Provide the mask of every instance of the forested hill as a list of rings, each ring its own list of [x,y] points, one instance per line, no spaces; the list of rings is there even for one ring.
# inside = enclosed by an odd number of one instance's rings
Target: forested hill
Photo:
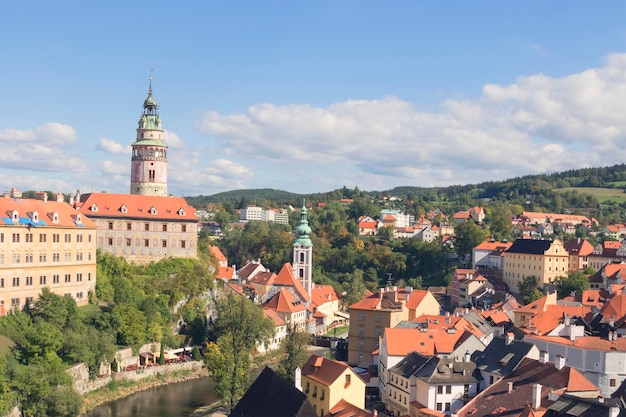
[[[237,203],[244,200],[251,204],[258,200],[263,200],[276,203],[295,202],[304,198],[312,198],[316,200],[326,200],[336,198],[348,198],[366,195],[373,197],[383,195],[405,197],[412,195],[418,198],[431,195],[444,195],[448,198],[458,194],[464,194],[474,198],[489,198],[502,197],[514,194],[531,194],[540,189],[560,189],[570,187],[593,187],[626,188],[626,163],[608,167],[575,169],[551,174],[531,175],[499,181],[490,181],[477,184],[455,185],[444,187],[435,187],[403,186],[381,191],[361,191],[357,188],[353,190],[344,188],[323,193],[305,195],[274,189],[245,189],[229,191],[207,196],[186,197],[187,201],[194,207],[201,207],[209,203],[221,203],[228,202]]]

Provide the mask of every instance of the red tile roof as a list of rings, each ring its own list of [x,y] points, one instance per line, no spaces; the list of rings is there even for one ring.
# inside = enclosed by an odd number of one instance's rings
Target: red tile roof
[[[17,211],[17,224],[29,225],[35,227],[44,227],[48,226],[61,227],[82,227],[94,229],[98,226],[84,214],[79,214],[73,207],[66,203],[49,200],[45,202],[43,200],[14,198],[5,197],[0,199],[0,224],[10,225],[14,224],[13,219],[13,212]],[[56,212],[58,221],[56,223],[52,220]]]
[[[341,399],[335,406],[334,405],[324,417],[374,417],[373,413],[362,409],[350,403],[343,399]]]
[[[263,308],[263,313],[265,317],[270,319],[273,322],[275,327],[282,326],[286,324],[284,320],[280,317],[276,311],[270,308]]]
[[[304,301],[307,301],[311,298],[302,285],[299,280],[294,277],[292,265],[289,263],[285,263],[274,280],[272,284],[278,286],[293,287],[300,298]]]
[[[210,252],[214,255],[218,262],[221,261],[227,261],[227,259],[226,257],[219,248],[219,247],[211,245],[209,248]]]
[[[326,303],[336,301],[338,300],[338,296],[335,290],[331,285],[327,285],[315,284],[312,289],[311,301],[312,305],[316,306],[320,306]]]
[[[195,214],[195,209],[188,205],[185,199],[180,197],[151,196],[128,194],[90,193],[81,196],[81,200],[82,206],[79,211],[85,215],[94,217],[141,218],[157,220],[162,219],[199,222],[199,218]]]
[[[349,366],[342,362],[337,361],[325,358],[324,356],[312,355],[302,367],[302,376],[305,376],[326,386],[329,386],[334,383],[336,379],[340,377],[346,370],[350,370],[352,377],[359,378],[358,375],[353,372]]]
[[[306,310],[305,303],[303,303],[299,300],[290,292],[287,289],[283,288],[276,294],[270,299],[264,307],[266,308],[273,309],[278,312],[285,313],[293,313]]]

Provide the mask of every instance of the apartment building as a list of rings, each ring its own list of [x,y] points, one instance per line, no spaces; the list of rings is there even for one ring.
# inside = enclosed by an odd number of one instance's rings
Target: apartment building
[[[95,290],[96,278],[96,224],[63,201],[48,201],[46,193],[42,200],[0,197],[0,315],[14,309],[21,309],[36,299],[44,287],[48,287],[54,294],[73,296],[79,306],[87,304],[89,293]]]

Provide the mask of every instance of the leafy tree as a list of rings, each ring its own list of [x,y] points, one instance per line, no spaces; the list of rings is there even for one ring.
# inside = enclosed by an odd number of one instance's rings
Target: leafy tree
[[[214,334],[218,342],[209,346],[205,357],[207,368],[211,371],[216,384],[216,390],[231,410],[243,393],[248,384],[248,374],[251,350],[258,343],[264,343],[273,336],[274,328],[272,321],[264,317],[261,307],[244,297],[231,295],[219,300],[217,306],[218,317],[214,325]]]
[[[311,337],[308,333],[296,330],[292,327],[289,326],[287,335],[281,342],[281,350],[285,355],[279,364],[277,373],[290,382],[294,383],[294,373],[296,368],[302,366],[308,357],[307,345],[311,343]]]
[[[575,271],[565,276],[558,277],[555,281],[558,287],[557,290],[559,298],[562,298],[568,296],[572,293],[582,294],[584,290],[589,288],[589,283],[588,279],[583,272],[579,271]]]
[[[362,270],[358,269],[351,274],[350,280],[344,283],[344,289],[346,294],[343,300],[344,306],[349,306],[359,301],[363,296],[367,288],[366,287]]]
[[[455,247],[459,256],[463,259],[472,252],[472,249],[484,241],[486,237],[485,231],[473,221],[464,221],[464,222],[457,224],[455,228]]]
[[[523,298],[524,303],[527,304],[532,302],[542,297],[543,293],[538,289],[538,277],[534,276],[525,276],[522,280],[518,285],[518,289],[520,294]]]
[[[118,332],[117,335],[117,340],[119,344],[128,346],[137,345],[144,343],[146,335],[146,330],[147,322],[146,318],[138,308],[133,305],[121,303],[114,306],[111,313]]]

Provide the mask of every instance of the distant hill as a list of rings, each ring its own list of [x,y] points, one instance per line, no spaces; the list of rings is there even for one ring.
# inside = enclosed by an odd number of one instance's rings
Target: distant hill
[[[208,203],[220,203],[229,202],[239,207],[243,203],[250,204],[267,202],[281,204],[299,204],[303,198],[312,201],[333,201],[345,198],[392,196],[415,201],[430,202],[434,205],[448,205],[448,209],[461,209],[474,201],[492,199],[525,205],[526,209],[540,210],[571,211],[580,210],[597,215],[608,204],[612,203],[616,205],[624,201],[615,197],[606,197],[599,194],[600,189],[614,189],[618,192],[626,189],[626,164],[620,164],[609,167],[586,168],[571,170],[549,174],[530,175],[498,181],[488,181],[483,183],[437,187],[403,186],[381,191],[362,191],[357,188],[353,190],[345,187],[327,192],[304,195],[273,189],[249,189],[229,191],[208,196],[186,197],[189,204],[200,209]],[[583,199],[579,195],[586,195],[592,198]],[[555,197],[557,190],[560,197]],[[616,211],[617,207],[611,210]]]

